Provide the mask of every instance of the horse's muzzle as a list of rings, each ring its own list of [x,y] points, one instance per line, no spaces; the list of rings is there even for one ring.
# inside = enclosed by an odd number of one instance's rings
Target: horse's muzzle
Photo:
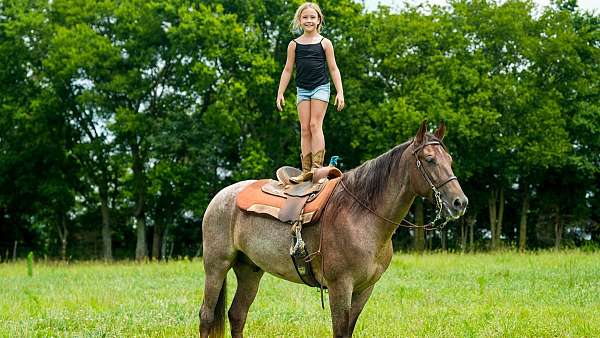
[[[461,195],[454,198],[450,206],[447,206],[449,213],[452,218],[456,219],[464,215],[466,211],[468,203],[468,198],[463,194],[461,194]]]

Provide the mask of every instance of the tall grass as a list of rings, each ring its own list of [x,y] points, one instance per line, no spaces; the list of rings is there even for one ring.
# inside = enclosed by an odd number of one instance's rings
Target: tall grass
[[[573,252],[554,253],[544,252],[523,255],[508,253],[468,255],[439,254],[423,255],[395,255],[391,265],[377,285],[359,320],[355,333],[357,337],[447,336],[485,337],[496,336],[529,337],[579,336],[584,337],[600,336],[600,254]],[[198,312],[202,299],[203,273],[201,261],[138,264],[130,262],[109,264],[90,262],[72,264],[36,263],[34,277],[28,277],[26,261],[0,265],[0,337],[31,336],[106,336],[110,337],[143,336],[175,337],[197,336]],[[330,312],[320,308],[319,291],[265,275],[256,300],[250,311],[245,332],[248,337],[322,337],[331,335]],[[230,301],[235,289],[235,276],[230,274]]]

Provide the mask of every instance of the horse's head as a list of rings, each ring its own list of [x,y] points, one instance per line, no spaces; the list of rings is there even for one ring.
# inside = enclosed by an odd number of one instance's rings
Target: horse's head
[[[448,217],[456,219],[463,215],[467,209],[468,200],[463,192],[459,183],[452,169],[452,158],[442,142],[446,131],[445,124],[442,122],[434,134],[427,133],[426,121],[423,121],[408,151],[412,152],[411,159],[413,163],[410,177],[414,192],[419,195],[431,199],[435,206],[441,201],[443,213]]]

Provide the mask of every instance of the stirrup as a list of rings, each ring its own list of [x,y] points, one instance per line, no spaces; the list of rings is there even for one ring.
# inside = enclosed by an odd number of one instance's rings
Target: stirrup
[[[293,235],[292,240],[292,244],[290,248],[290,255],[294,256],[295,255],[304,251],[305,245],[304,240],[303,242],[301,234],[302,226],[302,221],[296,221],[292,228]],[[295,244],[294,242],[295,239]]]

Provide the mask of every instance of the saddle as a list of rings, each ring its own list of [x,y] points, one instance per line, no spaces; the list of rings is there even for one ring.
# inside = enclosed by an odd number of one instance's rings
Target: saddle
[[[277,170],[276,175],[278,180],[266,179],[259,180],[243,189],[237,196],[236,203],[239,208],[246,211],[261,214],[269,215],[283,222],[292,223],[301,222],[301,224],[308,224],[316,222],[319,218],[323,209],[342,175],[341,171],[334,167],[324,167],[317,169],[313,175],[313,180],[296,184],[290,181],[289,178],[300,174],[301,170],[285,165]]]
[[[315,223],[321,215],[334,189],[341,178],[342,174],[340,170],[331,166],[319,168],[314,171],[312,180],[296,184],[289,179],[300,174],[301,170],[287,166],[283,166],[276,171],[277,181],[269,179],[258,180],[240,191],[236,199],[236,203],[239,208],[248,212],[268,215],[280,221],[292,224],[292,244],[290,250],[290,255],[295,268],[301,280],[307,285],[320,288],[323,306],[323,287],[315,278],[301,234],[303,224]]]

